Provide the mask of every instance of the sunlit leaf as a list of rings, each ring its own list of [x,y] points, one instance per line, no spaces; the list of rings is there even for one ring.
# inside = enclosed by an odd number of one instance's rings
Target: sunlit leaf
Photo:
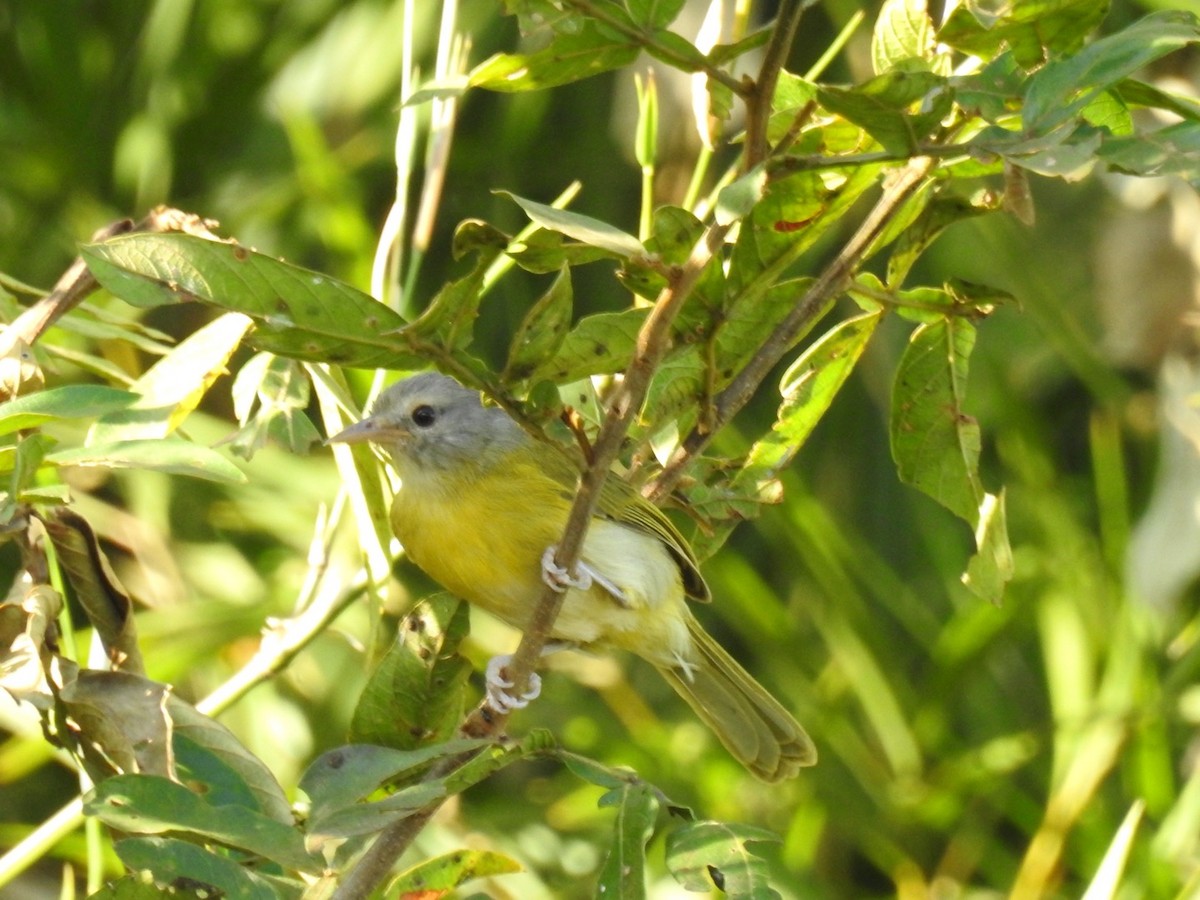
[[[645,255],[645,249],[637,238],[603,221],[564,209],[560,209],[523,198],[506,191],[497,191],[502,196],[507,196],[520,206],[531,220],[542,228],[557,232],[578,241],[624,257]]]
[[[516,873],[522,871],[520,864],[504,854],[485,850],[457,850],[421,862],[398,875],[386,888],[385,895],[391,897],[423,896],[422,892],[436,892],[435,897],[448,892],[468,881],[477,878]]]
[[[630,38],[619,36],[611,30],[602,30],[589,20],[577,33],[557,35],[547,47],[529,54],[496,54],[470,71],[469,86],[504,92],[524,91],[548,88],[584,79],[632,63],[641,48]]]
[[[140,307],[193,300],[252,317],[257,326],[249,340],[260,348],[296,358],[364,367],[416,368],[422,363],[395,334],[405,323],[396,313],[356,289],[329,277],[238,246],[180,234],[132,234],[80,249],[96,279],[113,293]]]
[[[597,894],[608,897],[636,898],[645,896],[645,848],[653,832],[659,808],[658,798],[648,785],[639,781],[626,781],[607,795],[607,805],[616,806],[613,840],[601,869],[597,885]]]
[[[875,74],[882,74],[889,71],[898,64],[913,59],[927,60],[932,56],[934,30],[933,23],[928,12],[926,0],[886,0],[877,17],[872,37],[871,49],[872,61]]]
[[[190,476],[212,481],[245,482],[245,474],[224,456],[216,451],[181,439],[168,438],[160,440],[134,440],[60,450],[47,455],[46,461],[57,466],[73,466],[124,469],[146,469]]]
[[[545,361],[530,375],[531,379],[545,378],[559,383],[573,381],[594,374],[609,374],[625,370],[632,355],[638,333],[647,314],[647,309],[632,309],[613,313],[601,313],[585,317],[567,334],[557,352]]]
[[[53,420],[92,419],[130,406],[138,400],[138,395],[132,392],[98,385],[69,385],[36,392],[0,403],[0,435],[19,430],[33,428]]]

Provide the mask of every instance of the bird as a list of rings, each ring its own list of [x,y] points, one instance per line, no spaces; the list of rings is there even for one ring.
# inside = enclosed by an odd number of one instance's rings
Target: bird
[[[371,443],[380,449],[400,479],[390,512],[390,525],[408,557],[443,588],[520,629],[527,625],[547,583],[565,595],[547,647],[630,652],[653,666],[739,762],[762,781],[778,782],[817,762],[817,749],[799,722],[699,624],[687,601],[707,602],[711,597],[692,550],[668,516],[613,473],[605,480],[574,574],[558,568],[553,558],[574,498],[581,470],[564,450],[529,433],[501,407],[484,403],[480,393],[432,370],[403,378],[381,393],[366,417],[330,438],[329,443]],[[508,695],[503,667],[512,657],[500,656],[487,665],[488,697],[502,711],[522,706],[531,698]]]

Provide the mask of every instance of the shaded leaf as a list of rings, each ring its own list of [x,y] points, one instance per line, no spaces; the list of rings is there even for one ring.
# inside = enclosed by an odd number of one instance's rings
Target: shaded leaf
[[[161,885],[154,880],[152,873],[146,869],[108,882],[96,892],[89,894],[89,900],[161,900],[165,897],[175,900],[212,900],[213,892],[210,886],[201,884],[193,885]]]
[[[502,377],[502,381],[521,380],[534,371],[545,360],[552,357],[562,344],[571,323],[573,300],[570,269],[563,267],[550,288],[528,311],[519,326],[511,342]]]
[[[352,741],[408,749],[449,739],[460,721],[465,704],[467,679],[471,670],[469,662],[458,654],[458,648],[469,627],[469,608],[450,594],[440,593],[420,603],[405,617],[394,643],[373,672],[358,701],[351,723]]]
[[[1031,77],[1022,111],[1023,130],[1029,135],[1045,133],[1076,117],[1097,96],[1161,57],[1200,39],[1200,21],[1193,13],[1176,10],[1155,12],[1113,34],[1097,40],[1069,58],[1051,61]]]
[[[232,806],[216,807],[186,788],[168,779],[151,775],[117,775],[98,784],[84,801],[84,810],[113,827],[137,834],[157,834],[168,831],[182,831],[257,854],[286,866],[304,871],[320,871],[320,862],[306,852],[300,832],[296,829],[267,817],[254,810]]]
[[[759,842],[778,842],[778,836],[766,830],[741,824],[701,821],[681,826],[667,835],[666,860],[668,868],[679,883],[690,891],[711,891],[715,888],[728,896],[754,900],[773,900],[781,895],[770,887],[767,862],[754,854],[747,845]]]
[[[607,897],[632,898],[645,897],[645,849],[653,831],[659,807],[658,798],[651,788],[642,781],[626,781],[605,796],[617,809],[613,841],[600,871],[597,892]]]
[[[280,900],[280,894],[270,882],[226,856],[221,856],[193,843],[173,838],[151,837],[136,837],[118,841],[114,848],[121,860],[133,870],[151,872],[156,881],[162,884],[202,885],[220,892],[221,900]],[[297,883],[294,891],[287,892],[286,896],[299,896],[302,887]],[[218,895],[209,890],[200,896],[211,898]],[[165,894],[155,893],[154,898],[162,898]],[[112,900],[118,900],[124,895],[115,895]],[[178,896],[189,896],[186,891]]]
[[[169,689],[164,685],[134,674],[84,669],[60,689],[59,698],[72,722],[78,726],[77,740],[97,751],[86,755],[87,760],[106,760],[111,767],[99,774],[106,776],[117,772],[150,774],[168,778],[176,777],[172,749],[172,724],[166,710]]]
[[[1109,8],[1108,0],[1022,0],[1001,7],[997,14],[976,3],[956,5],[938,30],[937,40],[965,53],[991,58],[1004,44],[1011,48],[1014,59],[1026,69],[1035,67],[1051,56],[1072,54],[1079,49],[1088,35],[1101,23]]]
[[[919,326],[912,335],[897,370],[892,399],[890,431],[893,456],[901,479],[926,493],[973,526],[984,494],[978,478],[980,439],[978,423],[964,412],[968,361],[975,339],[975,327],[959,319],[943,319]]]
[[[822,106],[861,127],[891,153],[905,155],[917,152],[921,141],[930,134],[950,111],[954,96],[947,79],[930,72],[894,70],[851,88],[824,87],[818,91],[818,99]],[[910,112],[909,108],[920,102],[920,110]]]
[[[144,666],[137,640],[132,599],[114,572],[90,523],[80,515],[67,508],[57,508],[46,513],[41,520],[54,545],[60,564],[72,586],[76,599],[83,607],[114,668],[138,674],[144,673]]]

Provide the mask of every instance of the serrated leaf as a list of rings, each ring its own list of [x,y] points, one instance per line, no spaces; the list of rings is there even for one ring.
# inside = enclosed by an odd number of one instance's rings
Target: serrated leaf
[[[138,233],[86,246],[79,251],[102,286],[138,307],[194,301],[250,316],[257,325],[249,341],[259,348],[296,358],[367,368],[418,368],[424,363],[397,334],[405,324],[399,315],[358,290],[327,276],[233,245],[181,234],[156,234]]]
[[[423,891],[436,892],[436,896],[450,891],[471,879],[516,873],[523,870],[520,864],[506,855],[492,851],[464,849],[441,855],[424,861],[403,872],[393,879],[384,892],[387,897],[419,897]]]
[[[981,438],[977,422],[964,411],[969,356],[974,344],[975,330],[971,324],[958,318],[946,318],[919,326],[913,333],[898,366],[893,390],[890,429],[892,452],[901,480],[920,489],[974,527],[984,494],[977,472]]]
[[[765,860],[751,852],[749,844],[757,842],[779,842],[778,836],[766,830],[736,823],[702,821],[683,825],[667,835],[666,860],[667,866],[677,881],[689,891],[710,891],[717,889],[729,896],[752,900],[778,900],[780,895],[769,886],[769,871]]]
[[[392,646],[371,675],[356,706],[351,723],[352,741],[408,749],[447,740],[454,732],[462,716],[466,700],[466,683],[471,666],[457,651],[469,628],[468,607],[452,595],[441,593],[419,603],[406,617]]]
[[[245,481],[245,475],[225,457],[217,452],[181,439],[170,438],[159,440],[135,440],[61,450],[47,455],[46,461],[57,466],[77,466],[121,469],[125,468],[146,469],[190,476],[206,480],[238,483]]]
[[[576,33],[559,34],[544,48],[529,54],[497,54],[470,71],[469,86],[504,92],[512,92],[542,89],[570,83],[628,65],[634,61],[641,48],[633,39],[617,34],[611,29],[603,31],[588,19]]]
[[[84,801],[85,813],[96,816],[113,827],[136,834],[156,834],[179,831],[206,838],[260,855],[289,867],[319,873],[321,863],[305,851],[300,830],[269,818],[251,809],[211,806],[202,798],[185,787],[165,778],[149,775],[118,775],[100,782]]]
[[[570,327],[573,307],[573,298],[570,269],[563,267],[548,291],[529,309],[519,326],[511,342],[502,378],[505,382],[524,379],[538,367],[543,361],[552,357],[562,344]]]
[[[653,831],[659,808],[658,798],[650,787],[641,781],[627,781],[615,789],[616,797],[610,796],[610,805],[616,806],[617,811],[612,844],[602,866],[597,885],[597,894],[607,897],[632,898],[645,897],[645,849]]]
[[[250,318],[239,313],[226,313],[195,331],[147,370],[130,388],[140,396],[136,403],[106,415],[91,428],[86,443],[108,443],[127,440],[162,438],[174,431],[195,408],[218,377],[225,373],[225,367],[253,322]]]
[[[568,210],[559,209],[524,198],[506,191],[496,191],[498,195],[508,197],[520,206],[530,220],[542,228],[557,232],[588,245],[610,252],[622,258],[646,254],[645,248],[637,238],[603,221]]]
[[[638,334],[647,314],[647,309],[640,308],[611,313],[602,313],[583,317],[567,335],[555,355],[546,360],[529,376],[531,380],[545,379],[560,383],[578,380],[594,374],[612,374],[624,370],[631,358]]]
[[[129,876],[124,881],[154,890],[151,894],[130,893],[93,894],[91,899],[102,898],[109,900],[160,900],[164,897],[194,898],[219,896],[224,900],[280,900],[280,896],[268,881],[226,856],[221,856],[193,843],[173,838],[139,837],[118,841],[113,847],[121,860],[132,870],[150,872],[158,884],[174,886],[170,894],[152,885],[145,885],[137,881],[137,876]],[[294,896],[299,894],[301,886],[297,884]],[[194,890],[180,885],[195,885]]]
[[[71,385],[40,391],[0,403],[0,434],[7,434],[19,430],[33,428],[50,421],[59,420],[90,419],[128,407],[138,400],[138,395],[130,391],[95,385]]]
[[[893,69],[896,65],[912,59],[928,60],[932,57],[933,49],[934,26],[927,9],[927,0],[885,0],[877,17],[872,37],[871,50],[872,61],[875,74],[882,74]]]

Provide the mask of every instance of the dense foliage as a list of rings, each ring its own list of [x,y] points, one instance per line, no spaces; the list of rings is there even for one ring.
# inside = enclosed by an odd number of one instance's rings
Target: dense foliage
[[[366,897],[388,878],[387,896],[674,896],[685,889],[748,897],[987,895],[1189,896],[1200,878],[1200,771],[1196,764],[1196,440],[1188,308],[1195,274],[1184,234],[1195,221],[1200,109],[1185,80],[1200,24],[1187,10],[1021,0],[997,9],[888,0],[867,15],[838,2],[754,10],[662,0],[516,0],[497,6],[360,3],[36,6],[0,11],[11,46],[0,57],[8,164],[0,170],[3,555],[8,596],[0,607],[0,888],[35,896],[77,888],[93,896]],[[754,783],[644,668],[626,659],[555,655],[542,699],[509,719],[480,713],[477,668],[520,638],[442,593],[398,554],[387,521],[390,479],[366,448],[322,447],[398,371],[432,367],[453,375],[579,457],[584,474],[559,560],[577,555],[589,504],[604,478],[626,477],[688,532],[718,599],[697,614],[803,721],[821,749],[820,764],[781,786]],[[547,633],[531,627],[514,665],[529,667]],[[1155,407],[1161,409],[1163,461],[1151,480]]]

